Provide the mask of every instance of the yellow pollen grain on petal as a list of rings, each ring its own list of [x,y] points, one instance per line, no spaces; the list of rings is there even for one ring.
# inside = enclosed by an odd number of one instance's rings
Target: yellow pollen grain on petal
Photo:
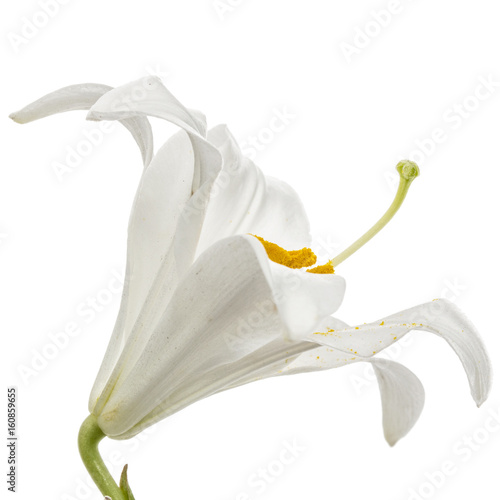
[[[264,247],[270,260],[278,264],[280,264],[293,269],[298,269],[311,266],[315,264],[317,260],[316,256],[309,247],[298,250],[288,251],[276,244],[265,240],[261,237],[256,235],[251,235],[259,240]]]
[[[334,274],[335,272],[332,263],[332,261],[328,261],[326,264],[320,265],[313,268],[307,270],[308,273],[321,274]]]
[[[385,323],[383,320],[380,324],[380,326],[383,326]]]
[[[328,329],[327,332],[315,332],[312,334],[317,335],[321,335],[326,337],[327,336],[336,331],[333,329]]]

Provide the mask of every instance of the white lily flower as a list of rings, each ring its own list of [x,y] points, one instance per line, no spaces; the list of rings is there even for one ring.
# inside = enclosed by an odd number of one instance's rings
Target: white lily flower
[[[200,113],[187,109],[153,76],[113,89],[97,85],[73,86],[48,95],[11,116],[15,121],[24,122],[71,109],[89,109],[88,120],[119,120],[130,129],[141,150],[145,166],[130,217],[125,287],[116,325],[89,400],[90,424],[96,441],[105,435],[115,439],[128,439],[162,419],[207,396],[263,378],[328,369],[362,361],[373,364],[381,392],[384,434],[389,444],[394,445],[416,423],[424,404],[424,390],[418,378],[402,365],[375,356],[413,330],[427,330],[446,340],[464,365],[473,399],[479,406],[487,397],[491,383],[491,368],[485,348],[474,326],[454,304],[442,298],[354,328],[332,317],[342,303],[345,287],[344,279],[332,270],[379,231],[398,210],[413,179],[418,175],[418,167],[410,162],[400,162],[401,184],[393,204],[379,222],[348,249],[328,263],[315,267],[307,218],[297,194],[284,182],[263,175],[252,161],[244,157],[228,128],[222,124],[206,132],[205,118]],[[153,157],[151,132],[147,116],[164,118],[182,129],[167,141]]]

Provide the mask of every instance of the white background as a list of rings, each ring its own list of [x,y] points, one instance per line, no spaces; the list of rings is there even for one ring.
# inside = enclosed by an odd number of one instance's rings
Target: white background
[[[142,167],[137,148],[125,130],[115,126],[78,166],[58,180],[53,163],[64,163],[68,147],[75,148],[97,124],[85,122],[83,112],[68,113],[21,127],[9,121],[6,115],[47,92],[72,83],[98,82],[116,86],[155,72],[185,105],[203,110],[211,126],[224,121],[242,143],[266,129],[277,108],[295,116],[257,155],[257,162],[266,173],[287,180],[299,193],[309,213],[318,254],[331,257],[365,231],[388,206],[394,193],[393,165],[425,144],[421,173],[400,213],[382,234],[337,269],[349,285],[339,316],[349,323],[367,322],[436,297],[446,296],[463,308],[481,331],[495,366],[499,362],[498,301],[498,258],[500,87],[480,91],[482,101],[473,98],[482,78],[500,82],[498,7],[495,1],[357,1],[223,0],[217,10],[211,1],[69,1],[23,41],[23,25],[43,17],[39,1],[24,0],[3,7],[1,124],[3,141],[0,187],[0,247],[3,386],[19,386],[19,499],[99,499],[98,493],[80,485],[88,478],[76,450],[76,433],[87,412],[87,398],[116,317],[120,293],[93,318],[80,314],[89,297],[104,296],[114,273],[124,270],[127,217]],[[392,449],[383,440],[378,389],[361,364],[329,372],[264,381],[198,402],[131,442],[105,442],[102,455],[115,461],[114,476],[125,462],[130,463],[130,480],[137,500],[157,498],[218,500],[255,499],[373,499],[388,500],[497,498],[500,427],[484,432],[484,425],[500,407],[495,385],[490,398],[479,411],[472,401],[461,365],[446,343],[427,333],[414,333],[404,348],[389,355],[414,371],[423,381],[428,397],[422,417],[412,432]],[[305,450],[262,492],[249,484],[253,474],[279,458],[284,443],[295,441]],[[48,334],[60,332],[73,321],[80,333],[25,381],[18,367],[27,366],[52,342]],[[427,479],[450,460],[455,472],[435,488]],[[171,129],[155,121],[157,146]],[[428,142],[436,129],[442,129],[439,145]],[[346,44],[356,45],[356,52],[346,57]],[[473,436],[471,445],[461,442],[466,435]],[[457,119],[464,102],[469,111]],[[390,7],[396,13],[378,15]]]

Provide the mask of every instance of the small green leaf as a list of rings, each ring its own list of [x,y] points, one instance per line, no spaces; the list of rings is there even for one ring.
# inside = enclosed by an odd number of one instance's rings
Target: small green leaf
[[[128,482],[127,472],[128,468],[128,464],[126,464],[123,469],[120,480],[120,488],[124,494],[125,500],[135,500]]]

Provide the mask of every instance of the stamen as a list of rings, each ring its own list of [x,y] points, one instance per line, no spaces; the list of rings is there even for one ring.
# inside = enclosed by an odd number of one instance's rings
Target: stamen
[[[333,259],[333,265],[336,267],[370,240],[388,223],[399,209],[405,198],[412,181],[419,175],[419,168],[413,161],[406,160],[399,162],[396,168],[400,175],[400,181],[398,189],[393,202],[389,208],[376,224],[350,246]]]
[[[317,259],[316,255],[308,248],[304,248],[300,250],[288,251],[274,243],[269,242],[258,236],[252,235],[260,241],[264,247],[270,260],[274,262],[290,268],[298,269],[316,264]]]
[[[320,265],[310,269],[306,270],[306,272],[318,274],[334,274],[334,270],[333,266],[332,261],[328,261],[326,264]]]

